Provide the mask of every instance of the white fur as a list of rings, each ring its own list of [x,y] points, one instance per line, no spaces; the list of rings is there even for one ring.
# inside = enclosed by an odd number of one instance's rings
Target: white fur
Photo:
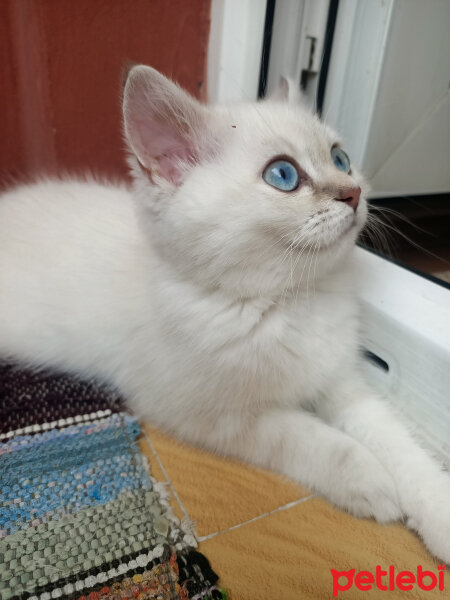
[[[102,378],[117,384],[137,413],[180,438],[218,452],[276,470],[308,486],[358,516],[373,516],[381,522],[407,517],[410,526],[421,534],[432,553],[450,562],[450,479],[413,439],[388,406],[366,388],[359,375],[357,308],[353,292],[352,257],[354,242],[366,219],[366,205],[363,197],[356,213],[345,203],[333,200],[339,189],[365,184],[359,174],[347,175],[334,168],[329,152],[337,137],[304,108],[276,99],[257,104],[210,108],[202,107],[152,69],[135,67],[125,90],[125,128],[129,145],[134,148],[136,134],[164,113],[169,132],[163,131],[164,160],[143,134],[137,142],[140,163],[131,157],[134,190],[88,181],[44,181],[11,189],[0,198],[0,355]],[[266,185],[261,176],[264,167],[278,154],[293,157],[312,180],[287,194]],[[176,152],[170,155],[171,134],[176,128]],[[137,108],[132,102],[140,94]]]

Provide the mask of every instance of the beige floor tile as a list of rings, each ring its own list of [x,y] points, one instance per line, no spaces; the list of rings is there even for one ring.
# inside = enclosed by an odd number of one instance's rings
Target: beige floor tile
[[[286,480],[279,475],[230,460],[222,458],[178,442],[147,425],[143,427],[148,434],[188,514],[194,521],[198,536],[203,536],[226,529],[274,509],[280,506],[308,495],[308,491]]]
[[[415,572],[418,565],[437,573],[436,564],[425,549],[420,540],[400,524],[382,526],[372,521],[354,518],[336,509],[322,499],[314,498],[287,510],[277,512],[267,517],[219,535],[200,544],[200,549],[210,560],[213,568],[220,574],[222,586],[230,591],[230,600],[329,600],[333,598],[331,568],[338,570],[348,570],[352,568],[374,572],[377,564],[385,569],[393,564],[397,571],[408,570]],[[352,600],[363,598],[420,600],[450,597],[450,592],[422,591],[416,587],[410,591],[382,591],[376,588],[369,591],[360,591],[355,587],[339,593],[338,598]],[[450,572],[445,572],[446,588],[450,589]]]

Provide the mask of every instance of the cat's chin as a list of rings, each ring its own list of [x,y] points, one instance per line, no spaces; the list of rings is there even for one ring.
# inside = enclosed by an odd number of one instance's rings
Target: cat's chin
[[[291,242],[284,243],[285,248],[290,250],[291,252],[301,254],[308,251],[325,252],[333,249],[338,245],[355,243],[359,230],[358,224],[356,218],[350,223],[345,225],[340,232],[338,232],[332,236],[328,235],[321,235],[305,244],[296,245]]]
[[[332,248],[341,243],[355,243],[358,232],[358,226],[357,221],[355,218],[351,223],[343,227],[342,231],[337,234],[333,240],[325,240],[323,244],[324,249]]]

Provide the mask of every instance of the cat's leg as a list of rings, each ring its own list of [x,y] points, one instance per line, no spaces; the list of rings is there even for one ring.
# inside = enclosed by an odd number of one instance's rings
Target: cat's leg
[[[318,411],[325,421],[343,431],[368,448],[391,474],[395,481],[401,506],[409,526],[420,534],[431,552],[441,559],[450,564],[450,476],[415,439],[394,409],[381,399],[363,382],[346,382],[334,388],[332,396],[319,407]]]
[[[382,522],[399,519],[402,515],[396,494],[395,483],[387,471],[369,450],[349,436],[328,425],[310,413],[291,410],[271,410],[258,417],[251,427],[240,437],[238,442],[234,441],[232,448],[219,448],[219,450],[237,456],[246,461],[280,472],[314,490],[338,506],[347,510],[356,516],[372,516]]]

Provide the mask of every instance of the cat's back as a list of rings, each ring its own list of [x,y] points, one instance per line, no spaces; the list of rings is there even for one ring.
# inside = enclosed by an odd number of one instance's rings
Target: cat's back
[[[0,354],[11,352],[20,356],[41,356],[47,352],[51,361],[61,353],[70,354],[65,346],[76,348],[79,339],[84,341],[78,348],[91,347],[94,352],[98,339],[124,333],[119,328],[123,313],[134,314],[140,295],[142,241],[136,222],[132,198],[126,187],[81,180],[46,180],[30,185],[21,185],[0,195]]]
[[[0,273],[4,278],[9,270],[14,270],[16,277],[23,271],[36,274],[42,270],[51,271],[65,265],[67,273],[73,267],[81,275],[84,270],[84,263],[95,271],[96,264],[106,266],[108,256],[113,260],[121,262],[120,256],[135,245],[137,237],[137,226],[131,194],[125,186],[69,179],[65,180],[44,180],[31,184],[18,186],[0,194]]]
[[[130,193],[124,185],[103,184],[95,181],[70,179],[64,180],[48,180],[39,181],[35,183],[16,186],[0,194],[0,245],[10,244],[15,241],[28,245],[35,240],[44,241],[48,245],[62,238],[67,239],[67,234],[71,238],[81,237],[86,238],[89,234],[102,231],[109,234],[126,235],[128,230],[134,228],[134,215]]]

